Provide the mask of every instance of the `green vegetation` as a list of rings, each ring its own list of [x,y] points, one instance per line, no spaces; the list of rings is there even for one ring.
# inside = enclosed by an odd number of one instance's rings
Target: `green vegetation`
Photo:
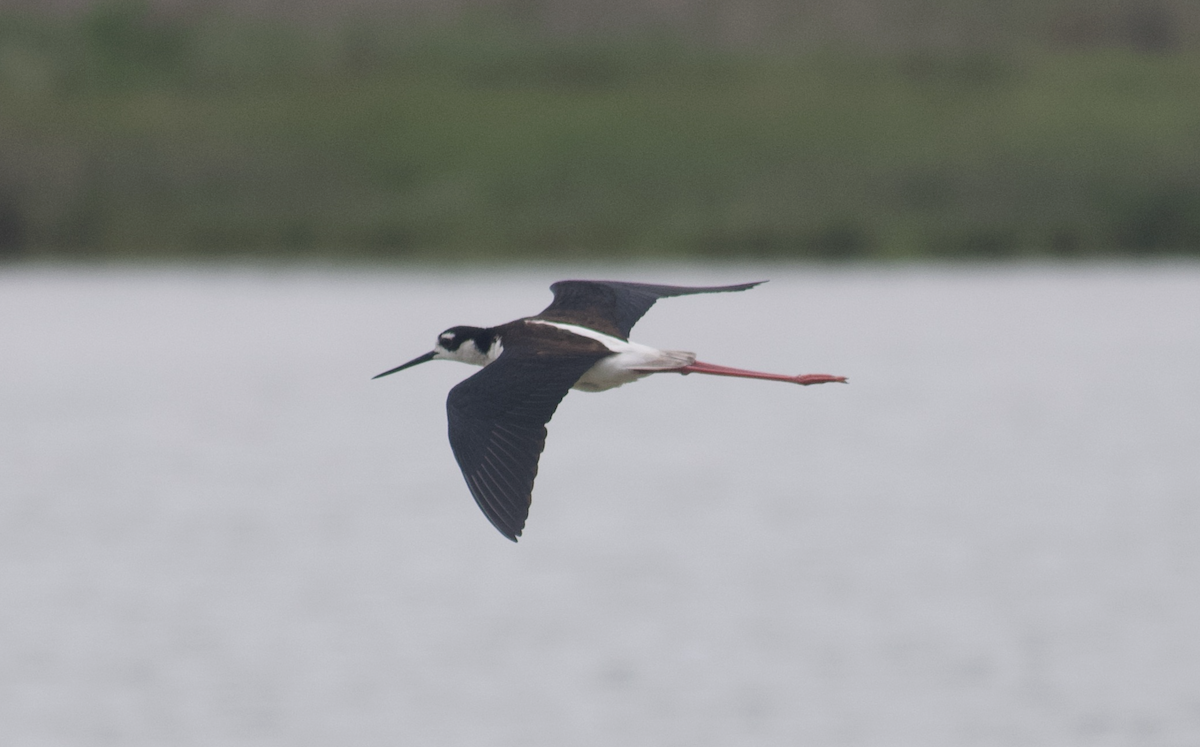
[[[764,51],[644,36],[565,38],[494,24],[462,22],[442,28],[343,22],[334,30],[214,18],[183,23],[126,6],[103,6],[79,18],[0,16],[0,256],[97,258],[247,256],[440,257],[986,257],[1200,252],[1200,53],[1150,53],[1118,48],[863,51],[850,46]]]

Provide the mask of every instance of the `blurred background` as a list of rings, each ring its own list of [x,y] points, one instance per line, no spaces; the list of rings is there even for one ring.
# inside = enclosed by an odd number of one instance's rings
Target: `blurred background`
[[[256,256],[346,258],[979,258],[1195,254],[1200,248],[1200,5],[1184,0],[669,0],[600,3],[581,0],[142,1],[0,0],[0,255],[11,258],[144,258]]]
[[[1193,747],[1200,744],[1200,10],[1195,0],[260,0],[115,2],[0,0],[0,744],[4,747],[362,747],[494,745],[498,747]],[[543,309],[552,282],[574,276],[702,286],[770,279],[750,292],[663,300],[634,329],[637,341],[755,370],[848,375],[850,386],[799,387],[698,376],[657,376],[607,393],[567,395],[551,423],[528,527],[518,546],[497,535],[473,504],[445,440],[445,394],[472,369],[444,362],[372,382],[369,377],[422,353],[452,324],[496,325]]]

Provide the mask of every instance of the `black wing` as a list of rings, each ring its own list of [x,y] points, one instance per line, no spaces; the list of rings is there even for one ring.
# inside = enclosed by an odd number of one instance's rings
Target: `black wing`
[[[766,281],[719,287],[687,287],[608,281],[567,280],[554,283],[551,287],[555,297],[553,302],[535,318],[579,325],[627,340],[631,329],[659,298],[704,293],[740,291],[751,288]]]
[[[598,360],[609,352],[540,355],[530,351],[509,348],[496,361],[451,389],[447,401],[447,409],[450,444],[471,493],[490,522],[504,535],[515,542],[520,535],[528,515],[532,490],[547,432],[545,426],[572,385]]]

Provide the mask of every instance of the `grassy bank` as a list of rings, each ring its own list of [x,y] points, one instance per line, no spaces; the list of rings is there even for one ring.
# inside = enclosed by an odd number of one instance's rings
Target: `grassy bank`
[[[691,256],[698,257],[982,257],[1200,252],[1200,56],[1193,52],[1149,54],[1123,49],[868,52],[847,47],[767,52],[687,44],[667,38],[559,39],[481,23],[420,30],[348,24],[322,31],[259,21],[168,22],[133,10],[106,10],[78,18],[0,18],[0,255],[35,257],[185,257],[237,255],[427,257]]]

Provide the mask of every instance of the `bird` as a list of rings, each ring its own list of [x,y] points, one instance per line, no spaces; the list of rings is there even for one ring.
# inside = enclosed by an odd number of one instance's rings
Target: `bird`
[[[781,381],[808,385],[847,381],[846,377],[818,374],[791,376],[738,369],[701,362],[691,352],[658,349],[628,340],[632,327],[660,298],[747,290],[767,281],[721,286],[693,287],[596,280],[564,280],[552,284],[553,302],[540,313],[493,327],[453,326],[439,334],[433,350],[373,377],[378,379],[433,360],[454,360],[483,368],[450,389],[446,402],[449,443],[469,490],[484,515],[501,534],[515,543],[523,532],[531,504],[533,486],[547,435],[546,425],[570,389],[599,393],[657,373],[702,374]]]

